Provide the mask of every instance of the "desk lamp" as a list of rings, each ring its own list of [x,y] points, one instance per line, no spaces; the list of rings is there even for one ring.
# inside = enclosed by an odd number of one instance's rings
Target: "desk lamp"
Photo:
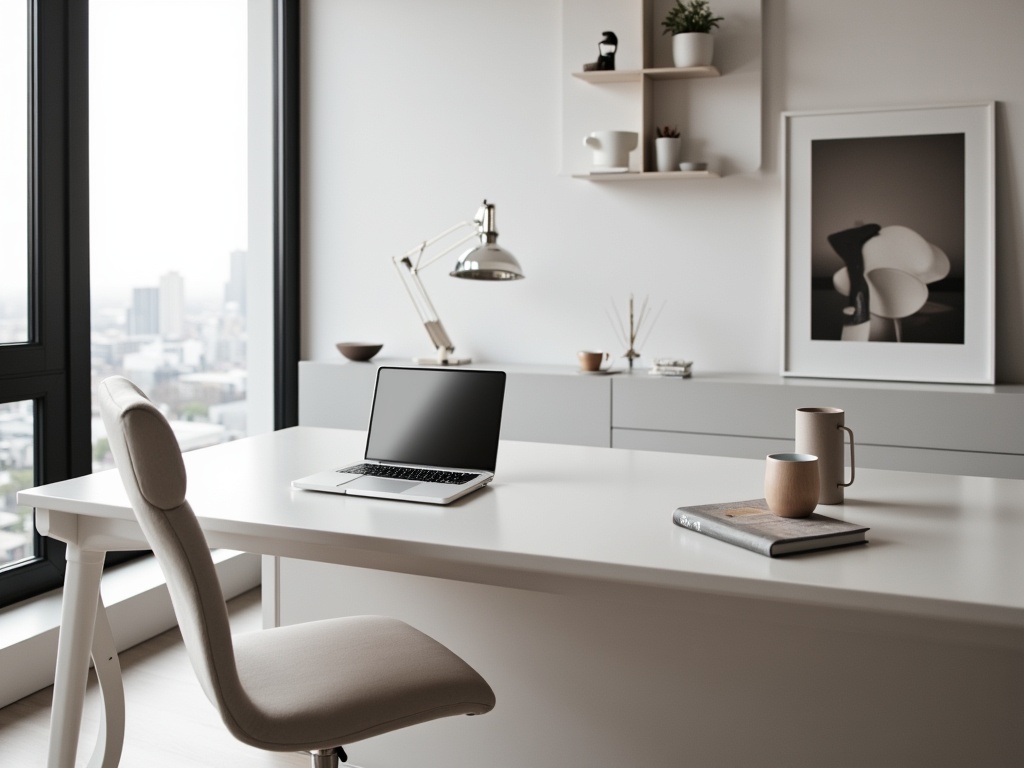
[[[524,276],[516,258],[497,244],[498,233],[495,227],[495,206],[485,200],[472,220],[458,223],[432,238],[424,241],[401,256],[394,257],[393,261],[414,306],[436,349],[435,356],[428,358],[415,358],[414,363],[429,365],[456,365],[470,363],[470,358],[453,358],[454,346],[442,324],[420,278],[420,272],[475,237],[479,237],[480,243],[464,252],[458,259],[450,275],[454,277],[482,280],[517,280]],[[459,231],[469,227],[474,228],[473,232],[462,237],[437,254],[423,261],[425,251]]]

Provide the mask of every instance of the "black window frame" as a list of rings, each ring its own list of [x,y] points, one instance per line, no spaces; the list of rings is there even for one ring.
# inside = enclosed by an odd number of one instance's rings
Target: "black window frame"
[[[298,425],[298,364],[300,357],[301,333],[300,303],[301,297],[300,230],[301,196],[300,89],[300,0],[274,0],[274,96],[274,212],[274,378],[275,430]]]
[[[89,7],[87,0],[25,0],[29,9],[29,271],[29,342],[0,345],[0,402],[35,401],[35,482],[46,484],[91,473],[88,65],[88,31]],[[298,390],[300,266],[299,261],[299,0],[274,0],[274,66],[274,425],[276,430],[298,424]],[[0,608],[61,586],[65,568],[65,545],[36,533],[35,558],[0,569]]]

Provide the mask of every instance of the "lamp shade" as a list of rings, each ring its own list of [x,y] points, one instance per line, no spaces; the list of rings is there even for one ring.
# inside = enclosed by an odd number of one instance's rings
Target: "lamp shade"
[[[455,267],[450,275],[454,277],[483,280],[511,280],[520,279],[524,277],[520,264],[512,254],[494,242],[484,242],[466,251],[458,260]]]
[[[484,200],[474,220],[477,225],[480,238],[480,244],[466,251],[458,260],[450,276],[470,279],[499,281],[520,279],[524,277],[521,266],[513,255],[497,244],[498,233],[495,222],[495,205]]]

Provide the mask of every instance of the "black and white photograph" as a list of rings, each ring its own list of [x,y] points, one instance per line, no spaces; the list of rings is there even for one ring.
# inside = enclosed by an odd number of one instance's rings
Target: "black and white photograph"
[[[868,379],[983,382],[991,380],[993,258],[990,196],[983,194],[992,185],[991,148],[984,106],[848,113],[788,115],[787,258],[786,374]]]
[[[964,223],[964,134],[938,135],[816,140],[812,144],[812,301],[811,339],[828,340],[963,344]]]

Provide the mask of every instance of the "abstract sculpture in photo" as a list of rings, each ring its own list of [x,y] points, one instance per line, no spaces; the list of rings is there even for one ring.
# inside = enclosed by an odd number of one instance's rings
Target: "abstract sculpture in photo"
[[[833,275],[832,282],[836,291],[849,299],[843,310],[843,324],[841,337],[842,341],[863,341],[904,340],[903,322],[914,315],[938,314],[948,310],[942,304],[929,300],[929,285],[945,278],[950,273],[950,260],[942,250],[908,227],[897,225],[884,227],[874,223],[861,225],[829,235],[827,241],[846,265]]]

